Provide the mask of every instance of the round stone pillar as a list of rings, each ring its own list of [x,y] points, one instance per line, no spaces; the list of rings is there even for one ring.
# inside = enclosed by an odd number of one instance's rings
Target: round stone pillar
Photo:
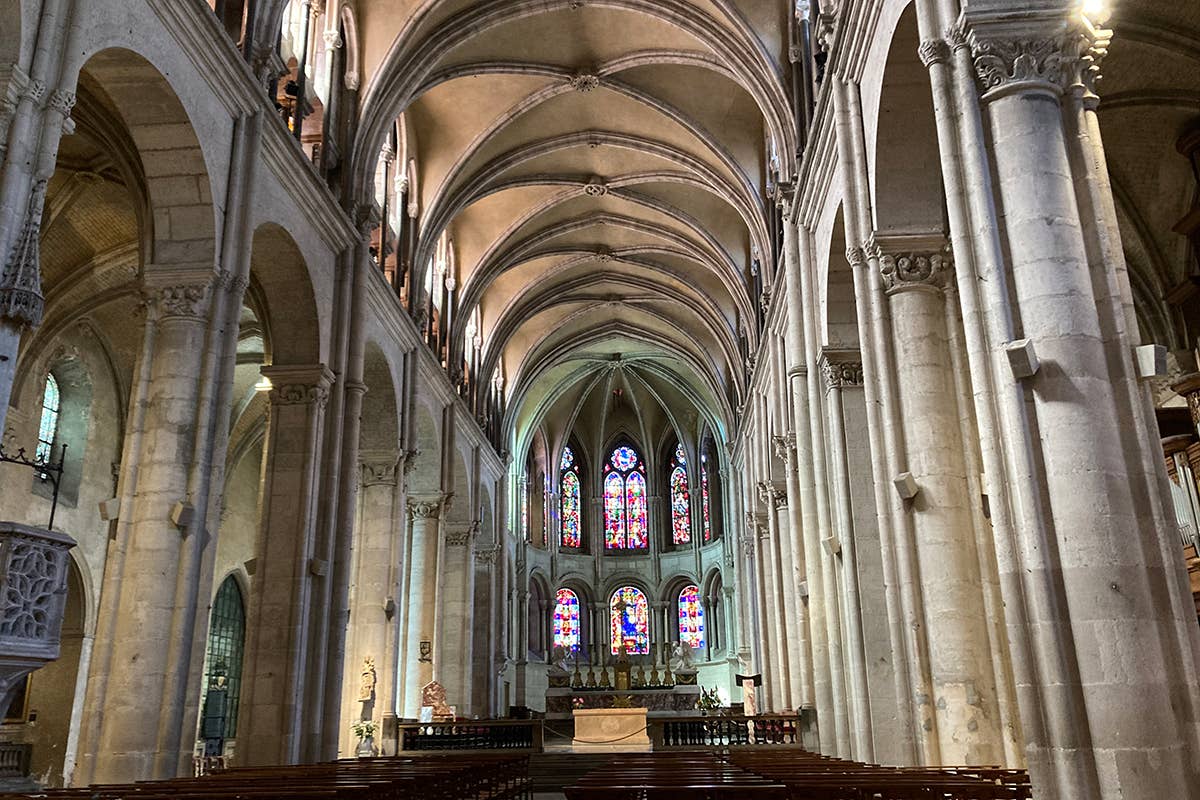
[[[437,569],[441,519],[445,503],[445,495],[438,494],[410,498],[407,503],[411,529],[408,570],[408,596],[407,600],[404,656],[406,665],[403,698],[404,717],[416,719],[421,705],[421,688],[433,680],[433,662],[436,645],[434,641],[434,606],[437,583]]]
[[[990,644],[985,625],[986,613],[963,439],[960,434],[960,417],[969,410],[959,408],[947,325],[945,285],[950,276],[950,257],[944,237],[937,234],[929,236],[876,237],[874,244],[890,305],[900,416],[907,456],[906,470],[919,493],[905,505],[913,518],[919,585],[915,588],[923,602],[933,696],[916,700],[929,704],[943,764],[1003,764],[1004,756]]]

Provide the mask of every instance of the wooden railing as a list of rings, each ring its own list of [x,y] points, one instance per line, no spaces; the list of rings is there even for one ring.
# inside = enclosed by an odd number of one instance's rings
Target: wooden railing
[[[397,726],[400,751],[491,750],[512,750],[538,753],[543,751],[544,732],[542,720],[482,720],[447,723],[401,723]]]
[[[786,715],[764,715],[756,716],[735,715],[731,716],[698,716],[651,719],[649,723],[649,733],[654,749],[754,746],[802,746],[800,717]]]
[[[23,743],[0,743],[0,778],[16,778],[29,776],[30,771],[32,745]]]

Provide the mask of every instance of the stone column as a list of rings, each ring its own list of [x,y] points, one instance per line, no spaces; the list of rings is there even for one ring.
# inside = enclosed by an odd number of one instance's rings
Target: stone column
[[[419,714],[421,689],[433,679],[433,663],[437,645],[434,635],[434,605],[438,578],[437,569],[441,521],[447,498],[442,494],[410,496],[408,503],[408,515],[410,522],[410,541],[407,574],[408,591],[405,612],[405,633],[404,656],[406,667],[402,705],[404,717],[415,719]]]
[[[247,648],[238,760],[249,765],[289,764],[298,762],[309,712],[302,699],[308,666],[307,647],[311,635],[313,578],[327,572],[328,564],[314,555],[318,508],[317,490],[325,407],[333,377],[324,365],[263,367],[262,372],[271,383],[266,441],[264,449],[260,528],[255,547],[255,570],[247,619]]]
[[[753,587],[751,597],[756,618],[755,633],[756,669],[764,677],[758,700],[759,710],[764,712],[772,709],[776,691],[775,680],[778,667],[774,647],[775,637],[772,622],[772,613],[769,605],[772,599],[768,581],[769,571],[766,554],[769,545],[768,534],[765,528],[765,517],[752,510],[747,515],[747,539],[744,544],[745,563],[751,579],[748,585]]]
[[[776,488],[774,510],[781,536],[781,592],[783,596],[785,615],[789,629],[788,646],[789,668],[789,708],[798,709],[812,704],[811,681],[812,677],[807,610],[801,594],[802,575],[805,561],[802,546],[800,528],[799,493],[795,470],[795,435],[775,436],[776,449],[785,464],[786,481],[783,489]]]
[[[1005,240],[1020,335],[1035,351],[1039,365],[1012,378],[1023,383],[1026,403],[1032,407],[1030,430],[1005,430],[1006,437],[1021,437],[1033,463],[1043,527],[1017,528],[1019,575],[1005,577],[1005,603],[1030,605],[1030,629],[1013,632],[1029,639],[1034,659],[1018,688],[1023,718],[1046,719],[1045,728],[1027,742],[1030,768],[1042,798],[1200,798],[1196,767],[1200,754],[1196,723],[1200,705],[1196,668],[1200,655],[1200,636],[1183,624],[1179,565],[1166,563],[1163,489],[1143,477],[1163,474],[1158,463],[1150,468],[1136,417],[1144,413],[1144,394],[1131,410],[1128,398],[1140,395],[1131,377],[1129,341],[1113,332],[1107,282],[1113,265],[1090,260],[1063,120],[1063,80],[1073,81],[1082,64],[1095,61],[1107,38],[1080,14],[1078,4],[1047,1],[1019,19],[983,8],[965,13],[973,59],[990,128],[999,209],[995,224]]]
[[[862,362],[857,359],[857,351],[839,351],[825,350],[822,354],[821,366],[826,386],[826,409],[829,425],[830,478],[836,538],[828,543],[840,558],[842,583],[841,592],[845,644],[848,727],[855,757],[863,757],[872,750],[867,663],[862,626],[861,604],[850,477],[842,391],[859,387],[863,384]]]
[[[147,336],[154,339],[147,378],[147,403],[138,452],[126,467],[126,479],[136,482],[122,551],[112,557],[123,578],[102,598],[101,619],[112,616],[112,635],[104,658],[97,664],[103,684],[102,709],[93,709],[100,721],[98,736],[85,758],[95,765],[90,780],[113,782],[174,777],[156,773],[156,754],[160,752],[159,709],[147,710],[146,697],[162,698],[165,686],[185,683],[199,691],[199,675],[190,680],[187,663],[176,663],[174,672],[168,675],[168,653],[171,649],[172,621],[182,597],[177,597],[177,578],[184,545],[183,533],[193,512],[187,492],[189,471],[194,453],[201,368],[207,334],[207,319],[213,286],[210,275],[181,276],[188,283],[150,287],[152,309],[147,319]],[[192,584],[185,589],[195,595],[201,587]]]
[[[933,696],[922,700],[931,705],[942,764],[1000,764],[1004,759],[999,707],[987,628],[979,555],[975,542],[973,505],[959,421],[969,411],[958,406],[944,288],[951,277],[950,251],[943,235],[876,237],[872,247],[879,263],[890,306],[901,423],[908,461],[903,466],[919,493],[907,505],[915,533],[919,586],[911,587],[921,595]]]
[[[474,606],[475,557],[474,552],[478,523],[450,525],[443,538],[442,581],[443,624],[436,637],[437,652],[440,659],[439,679],[445,686],[449,703],[456,706],[461,714],[467,715],[473,707],[471,672],[474,653],[474,618],[477,611]]]
[[[400,562],[398,526],[402,531],[403,517],[397,513],[399,453],[392,451],[360,451],[361,468],[358,525],[355,547],[352,605],[347,639],[349,646],[344,673],[347,677],[343,694],[346,703],[340,735],[346,738],[352,721],[395,714],[397,660],[400,636],[399,589]],[[368,668],[376,674],[373,689],[368,698],[367,686],[358,680]]]
[[[779,494],[771,481],[763,481],[759,486],[759,493],[766,510],[761,517],[765,523],[760,529],[760,553],[763,575],[764,605],[768,622],[767,626],[771,641],[773,710],[780,711],[791,706],[790,687],[790,632],[788,628],[788,615],[784,609],[785,598],[781,569],[781,540],[783,536],[778,523],[779,519],[775,505]]]

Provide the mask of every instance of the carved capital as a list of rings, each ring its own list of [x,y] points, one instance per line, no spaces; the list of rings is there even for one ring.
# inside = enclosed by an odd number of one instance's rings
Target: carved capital
[[[1111,31],[1095,26],[1080,13],[1067,16],[1053,16],[1022,24],[1006,19],[968,21],[968,39],[978,82],[985,102],[1020,92],[1047,92],[1057,95],[1069,89],[1095,99],[1095,87],[1100,77],[1099,65],[1106,53],[1112,37]]]
[[[53,91],[47,103],[48,109],[61,115],[64,119],[70,116],[72,110],[76,102],[76,93],[61,89]]]
[[[361,471],[361,482],[363,487],[379,485],[396,486],[398,477],[399,453],[383,453],[362,451],[360,455]]]
[[[494,545],[487,547],[477,548],[474,553],[474,557],[477,564],[482,565],[490,566],[496,563],[500,550],[499,545]]]
[[[936,64],[943,64],[949,62],[951,55],[951,46],[943,39],[930,39],[922,42],[918,49],[918,54],[925,67],[929,68]]]
[[[885,288],[889,294],[919,287],[939,289],[944,288],[952,272],[953,262],[951,247],[942,234],[926,236],[901,236],[889,237],[877,234],[868,245],[868,252],[877,259]]]
[[[412,521],[438,519],[446,505],[446,497],[442,495],[433,495],[429,496],[408,498],[408,512]]]
[[[333,375],[323,364],[309,366],[278,366],[262,367],[261,372],[270,382],[272,387],[267,395],[271,406],[311,405],[319,409],[323,409],[328,400],[329,388],[333,382]]]
[[[445,541],[448,546],[466,547],[471,543],[478,534],[480,524],[478,520],[471,522],[468,526],[449,530],[444,534]]]
[[[159,287],[154,298],[157,303],[158,318],[162,320],[175,319],[204,319],[207,313],[210,299],[210,283],[196,283]]]
[[[863,368],[861,358],[858,351],[843,351],[826,349],[821,354],[819,364],[827,390],[862,386],[864,382]]]

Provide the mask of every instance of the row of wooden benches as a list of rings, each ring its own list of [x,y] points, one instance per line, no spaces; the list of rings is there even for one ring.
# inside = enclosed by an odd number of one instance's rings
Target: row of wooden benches
[[[277,767],[227,769],[204,777],[44,791],[34,796],[54,800],[261,800],[477,800],[529,800],[528,756],[456,753],[452,756],[399,757],[343,760],[320,764]],[[30,795],[0,795],[3,800],[30,800]]]
[[[972,768],[890,768],[830,758],[800,750],[734,751],[724,755],[701,752],[631,754],[616,756],[608,765],[592,772],[565,790],[568,800],[749,800],[1022,800],[1032,797],[1027,772],[994,767]]]

